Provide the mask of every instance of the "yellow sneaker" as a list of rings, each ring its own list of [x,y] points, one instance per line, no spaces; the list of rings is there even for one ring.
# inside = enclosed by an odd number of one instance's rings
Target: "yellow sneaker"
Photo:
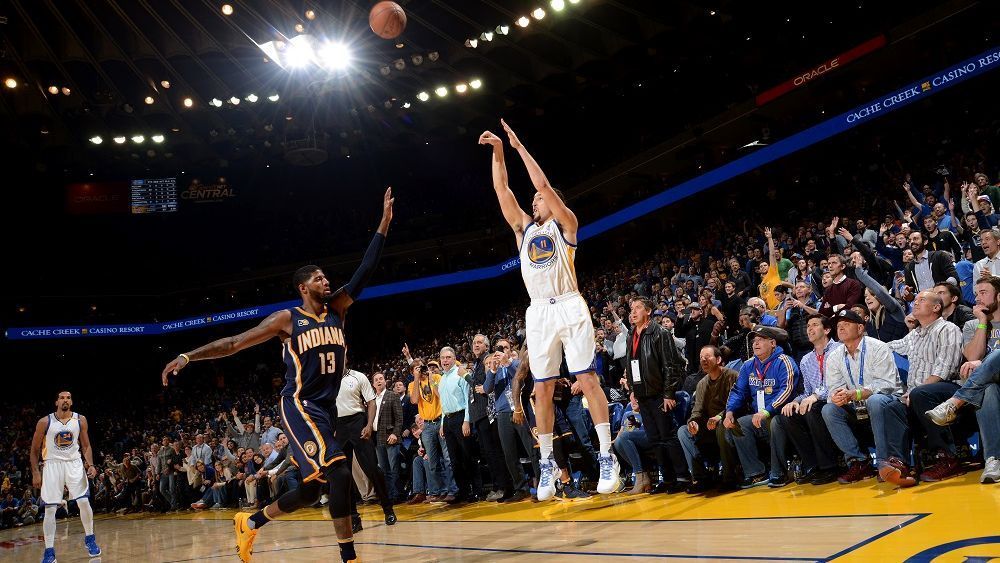
[[[249,563],[252,555],[252,546],[258,531],[257,529],[251,529],[248,525],[248,521],[251,515],[250,513],[241,512],[236,514],[234,518],[234,523],[237,545],[237,553],[240,559],[244,563]]]

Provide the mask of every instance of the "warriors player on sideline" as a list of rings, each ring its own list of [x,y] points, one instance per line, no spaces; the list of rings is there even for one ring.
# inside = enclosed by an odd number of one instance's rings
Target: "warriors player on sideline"
[[[492,146],[492,171],[494,186],[503,215],[513,230],[520,250],[521,273],[532,303],[526,311],[526,338],[534,383],[536,417],[540,455],[540,476],[537,496],[540,501],[549,499],[556,493],[555,481],[560,473],[552,456],[554,415],[553,404],[554,388],[564,353],[570,374],[575,376],[583,389],[600,441],[598,493],[606,494],[617,491],[620,483],[618,462],[611,450],[612,443],[606,397],[595,372],[594,330],[588,305],[579,293],[574,264],[577,238],[578,220],[549,182],[541,169],[505,121],[500,120],[511,145],[521,156],[535,189],[531,217],[521,209],[509,187],[502,140],[488,130],[479,137],[479,144]]]
[[[88,424],[85,417],[72,411],[72,395],[68,390],[57,393],[56,412],[40,419],[37,423],[30,450],[30,460],[33,487],[41,490],[41,503],[44,508],[43,532],[45,547],[42,563],[56,563],[54,547],[56,527],[56,512],[63,499],[64,488],[69,490],[69,500],[76,500],[85,534],[85,546],[90,557],[101,556],[101,550],[96,542],[93,529],[93,511],[89,501],[89,478],[94,478],[96,474],[88,432]],[[39,452],[44,466],[39,473]],[[85,461],[81,461],[81,452]]]
[[[390,188],[385,191],[381,223],[358,268],[348,283],[332,293],[329,281],[319,267],[310,265],[297,269],[292,281],[302,299],[302,306],[273,313],[256,327],[236,336],[221,339],[190,352],[181,354],[164,368],[161,380],[166,387],[169,374],[177,372],[193,361],[213,359],[228,356],[277,336],[283,343],[283,358],[286,364],[286,383],[280,394],[279,408],[288,434],[293,463],[298,467],[303,477],[301,486],[284,494],[275,501],[253,514],[239,513],[234,517],[238,555],[243,562],[250,561],[253,542],[259,528],[275,518],[313,504],[319,499],[325,484],[329,498],[329,506],[343,561],[358,561],[354,548],[351,519],[352,472],[335,437],[336,402],[345,366],[344,320],[346,312],[375,270],[392,217],[394,200]],[[397,518],[390,510],[386,515],[386,525],[393,525]]]

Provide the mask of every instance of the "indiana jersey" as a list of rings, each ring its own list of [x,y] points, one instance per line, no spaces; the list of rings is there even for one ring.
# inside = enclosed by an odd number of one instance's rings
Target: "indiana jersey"
[[[57,460],[64,461],[80,460],[79,438],[80,432],[80,414],[71,412],[71,418],[65,423],[59,420],[57,414],[49,414],[48,419],[48,425],[42,450],[42,457],[43,461]]]
[[[286,366],[286,383],[280,395],[302,400],[335,402],[344,370],[345,348],[342,318],[328,308],[318,317],[297,306],[291,310],[292,334],[284,343],[283,356]]]
[[[520,251],[520,264],[522,276],[530,298],[535,299],[547,299],[578,291],[574,262],[576,249],[576,245],[568,243],[564,237],[558,224],[553,218],[541,225],[533,223],[525,230]]]

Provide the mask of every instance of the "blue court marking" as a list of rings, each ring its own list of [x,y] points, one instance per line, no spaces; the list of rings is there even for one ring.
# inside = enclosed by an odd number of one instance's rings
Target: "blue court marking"
[[[825,562],[832,561],[882,538],[930,515],[929,513],[924,513],[920,514],[916,514],[909,520],[894,527],[884,531],[843,550],[821,561]]]

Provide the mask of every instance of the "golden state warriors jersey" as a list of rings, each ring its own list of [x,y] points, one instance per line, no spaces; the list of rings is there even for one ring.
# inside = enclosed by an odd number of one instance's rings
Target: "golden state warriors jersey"
[[[48,425],[42,451],[42,461],[58,460],[63,461],[73,461],[81,458],[79,449],[80,421],[78,413],[71,413],[71,417],[65,424],[54,414],[50,414],[48,418]]]
[[[520,250],[520,264],[522,276],[530,298],[535,299],[547,299],[578,291],[574,262],[575,258],[576,246],[566,241],[555,218],[540,225],[532,223],[525,231]]]

